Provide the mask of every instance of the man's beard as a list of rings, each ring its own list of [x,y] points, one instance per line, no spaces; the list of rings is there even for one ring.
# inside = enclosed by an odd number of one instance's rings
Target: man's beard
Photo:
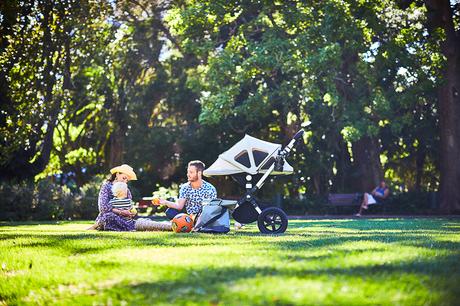
[[[196,175],[194,176],[189,178],[188,181],[190,182],[194,182],[198,181],[198,176]]]

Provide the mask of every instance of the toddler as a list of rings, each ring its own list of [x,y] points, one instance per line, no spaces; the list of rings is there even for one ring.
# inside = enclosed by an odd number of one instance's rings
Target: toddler
[[[132,211],[134,210],[133,203],[127,196],[128,194],[128,188],[126,183],[122,182],[115,182],[112,187],[112,191],[114,198],[109,201],[113,208]]]
[[[127,196],[128,192],[128,188],[126,183],[122,182],[114,182],[112,188],[111,187],[114,198],[109,201],[109,203],[113,206],[111,207],[122,210],[129,210],[133,212],[133,213],[137,213],[134,207],[133,206],[133,202]],[[95,230],[99,228],[99,224],[95,222],[95,224],[88,228],[87,230]]]

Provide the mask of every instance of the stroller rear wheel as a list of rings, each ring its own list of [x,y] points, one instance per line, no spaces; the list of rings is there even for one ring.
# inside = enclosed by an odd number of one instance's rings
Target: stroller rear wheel
[[[284,211],[279,208],[275,207],[270,207],[265,209],[264,209],[258,218],[258,227],[261,233],[268,234],[280,234],[285,232],[287,228],[288,224],[288,220],[287,216]]]

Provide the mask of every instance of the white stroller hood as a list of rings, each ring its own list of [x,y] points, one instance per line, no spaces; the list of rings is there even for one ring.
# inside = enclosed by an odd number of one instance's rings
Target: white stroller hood
[[[260,173],[265,173],[273,162],[278,153],[281,149],[281,145],[264,141],[245,134],[245,137],[228,150],[218,156],[220,157],[207,169],[202,173],[206,176],[230,175],[240,173],[247,173],[253,175]],[[282,172],[273,171],[270,175],[290,174],[293,172],[293,168],[285,160]]]

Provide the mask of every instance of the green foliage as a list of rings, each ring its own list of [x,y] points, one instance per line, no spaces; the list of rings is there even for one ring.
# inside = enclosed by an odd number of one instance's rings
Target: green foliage
[[[384,205],[370,205],[367,213],[371,215],[423,215],[436,214],[439,208],[439,196],[434,192],[429,192],[414,191],[410,192],[398,192],[392,195],[386,200]],[[302,216],[330,214],[349,215],[356,213],[358,211],[360,202],[353,206],[339,207],[335,208],[327,205],[327,196],[307,195],[302,196],[300,199],[288,198],[283,201],[282,207],[285,212],[290,215],[298,215]]]
[[[3,199],[0,202],[0,220],[28,220],[32,213],[32,203],[34,199],[33,192],[34,187],[33,184],[25,182],[8,184],[4,182],[0,184],[0,197]]]
[[[261,4],[229,2],[217,5],[212,1],[191,2],[171,11],[170,24],[185,48],[203,60],[189,84],[196,93],[202,106],[200,122],[214,126],[223,125],[236,119],[245,121],[244,131],[252,131],[260,121],[272,127],[268,139],[278,139],[280,134],[285,137],[308,121],[314,135],[303,153],[312,158],[296,161],[301,170],[298,178],[322,174],[320,187],[309,185],[306,189],[321,192],[328,189],[327,182],[335,178],[331,169],[337,165],[343,168],[343,149],[336,143],[353,146],[359,141],[368,137],[379,139],[386,145],[391,146],[406,136],[406,130],[416,128],[413,133],[417,139],[424,138],[426,130],[419,128],[419,121],[435,127],[438,115],[423,108],[430,105],[425,101],[437,99],[432,95],[436,84],[421,63],[437,53],[425,39],[424,9],[414,5],[402,11],[393,1],[347,2],[328,1],[322,4],[298,2],[288,5],[279,5],[269,2]],[[345,175],[359,175],[353,168],[366,161],[351,160]],[[432,155],[431,144],[423,144],[424,155]],[[223,12],[239,12],[232,18],[224,18]],[[430,141],[438,141],[432,129]],[[387,125],[391,126],[392,135],[388,133]],[[414,100],[414,94],[421,99]],[[353,186],[340,186],[345,189]],[[426,47],[432,48],[428,53]]]
[[[95,178],[80,188],[73,192],[66,186],[61,186],[53,182],[48,179],[40,180],[36,183],[7,183],[5,182],[0,184],[0,196],[2,200],[0,203],[0,220],[56,220],[79,219],[94,219],[98,213],[98,209],[97,202],[100,186],[102,182],[101,178]]]
[[[390,213],[397,214],[427,214],[434,213],[438,210],[439,200],[439,195],[434,192],[405,192],[390,196],[386,204],[388,207],[386,211]]]
[[[446,36],[439,28],[428,35],[428,11],[423,5],[386,0],[306,1],[277,2],[269,1],[132,1],[100,2],[65,0],[60,2],[46,1],[11,1],[0,4],[0,99],[8,103],[0,103],[0,179],[6,181],[12,178],[42,180],[72,173],[79,188],[117,164],[128,163],[134,167],[140,179],[131,185],[138,195],[149,195],[160,186],[169,188],[185,180],[185,166],[190,159],[202,159],[208,166],[224,151],[246,134],[285,144],[300,127],[307,128],[306,141],[290,159],[296,171],[284,189],[279,183],[275,189],[295,201],[304,193],[322,196],[330,191],[363,192],[375,177],[384,174],[387,179],[410,190],[437,190],[439,183],[439,114],[436,89],[442,82],[442,70],[446,62],[438,42]],[[43,208],[44,214],[57,215],[63,214]],[[220,188],[229,190],[227,181]],[[368,175],[373,168],[377,175]]]
[[[330,213],[327,208],[326,203],[327,205],[327,198],[323,196],[307,195],[300,199],[287,199],[283,201],[282,207],[285,212],[290,215],[300,216],[313,215],[322,215],[328,213]]]

